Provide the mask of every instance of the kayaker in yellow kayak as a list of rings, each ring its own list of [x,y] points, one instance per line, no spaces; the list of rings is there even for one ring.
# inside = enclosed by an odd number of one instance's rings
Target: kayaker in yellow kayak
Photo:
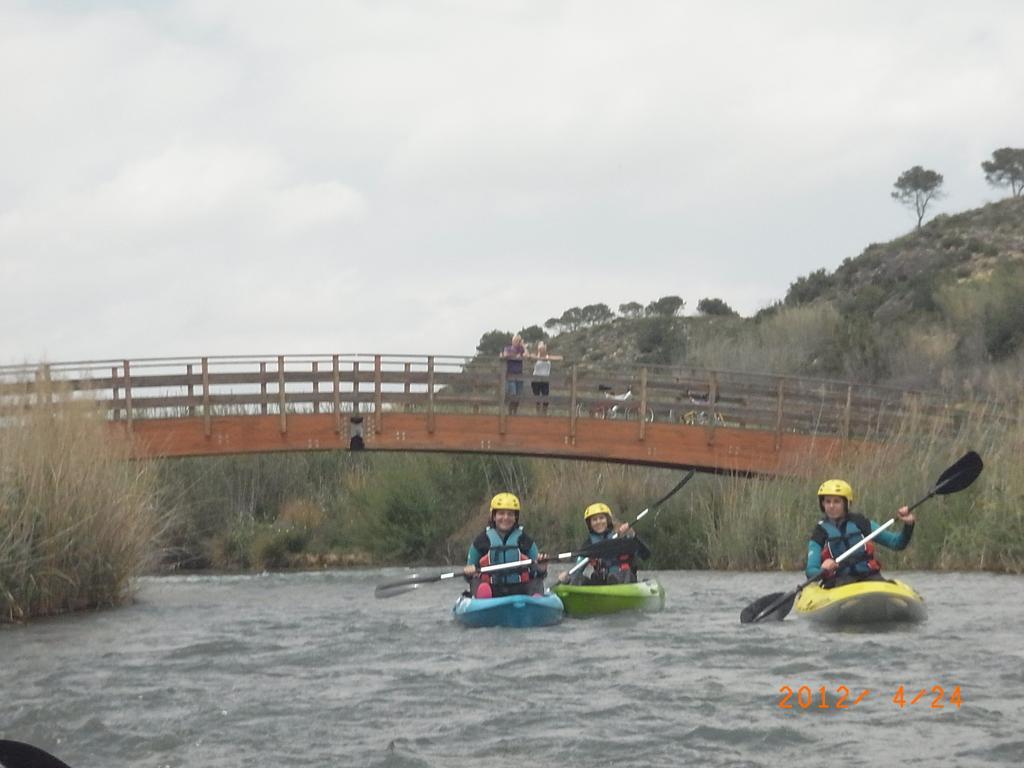
[[[543,581],[546,575],[548,556],[540,553],[536,544],[526,533],[519,523],[521,507],[520,500],[515,494],[504,492],[493,496],[490,505],[490,525],[474,539],[469,548],[464,574],[471,586],[470,595],[477,598],[499,597],[516,594],[543,593]],[[512,568],[485,574],[478,573],[481,567],[519,561],[532,559],[533,563],[520,568]]]
[[[607,584],[632,583],[637,581],[636,555],[645,560],[651,553],[638,538],[637,543],[636,554],[625,552],[616,557],[602,558],[591,558],[587,566],[560,574],[558,581],[575,584]],[[606,503],[599,502],[589,505],[584,512],[584,521],[590,535],[584,547],[615,537],[634,538],[635,533],[627,522],[616,526],[610,507]],[[590,576],[585,576],[586,567],[590,568]]]
[[[823,515],[811,535],[808,545],[806,576],[811,578],[820,573],[825,589],[856,581],[882,579],[881,566],[875,556],[875,542],[895,551],[904,550],[911,540],[915,518],[907,506],[900,507],[896,514],[903,523],[903,529],[898,533],[884,531],[838,566],[835,559],[880,527],[878,523],[850,510],[854,497],[851,485],[842,479],[831,479],[822,483],[818,490],[819,507]]]

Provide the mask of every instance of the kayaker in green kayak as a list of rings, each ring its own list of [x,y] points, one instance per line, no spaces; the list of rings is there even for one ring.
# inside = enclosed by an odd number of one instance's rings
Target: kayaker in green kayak
[[[915,518],[906,505],[897,509],[897,515],[904,524],[900,533],[884,531],[838,566],[835,559],[880,527],[878,523],[850,510],[854,497],[851,485],[842,479],[830,479],[821,484],[818,490],[819,507],[823,515],[809,538],[806,572],[808,579],[821,573],[825,589],[862,580],[882,580],[880,563],[875,556],[875,542],[895,551],[904,550],[911,540]]]
[[[526,533],[519,523],[521,507],[520,500],[515,494],[504,492],[493,496],[490,505],[490,525],[474,539],[469,549],[464,574],[470,585],[470,596],[477,598],[500,597],[517,594],[538,594],[544,591],[543,581],[546,575],[548,556],[540,553],[536,544]],[[484,574],[478,573],[481,567],[519,561],[530,560],[534,562],[521,568],[511,568]]]
[[[633,583],[637,581],[636,557],[647,559],[650,555],[650,551],[638,538],[635,553],[625,552],[617,557],[601,558],[591,558],[586,567],[560,574],[559,581],[563,583],[596,585],[605,584]],[[584,519],[589,535],[584,547],[612,538],[619,537],[634,538],[635,533],[627,522],[616,526],[611,509],[607,504],[598,501],[588,506],[584,512]],[[587,567],[591,572],[586,575]],[[577,564],[583,562],[582,558]]]

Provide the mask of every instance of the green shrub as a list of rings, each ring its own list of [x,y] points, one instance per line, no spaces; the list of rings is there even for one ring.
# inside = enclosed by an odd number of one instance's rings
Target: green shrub
[[[489,501],[489,493],[504,489],[519,493],[528,480],[520,476],[524,462],[504,462],[486,458],[396,454],[372,457],[359,473],[345,477],[346,495],[344,502],[350,523],[351,543],[384,563],[409,563],[449,559],[457,550],[465,551],[463,543],[453,548],[448,539]]]
[[[159,464],[161,507],[175,511],[175,524],[168,534],[165,563],[185,567],[199,567],[212,556],[214,563],[235,561],[232,547],[211,549],[210,542],[243,525],[274,522],[280,518],[283,524],[300,523],[312,529],[321,526],[323,509],[334,506],[343,491],[340,479],[348,467],[357,465],[362,457],[345,452],[320,451],[162,460]]]
[[[251,560],[259,567],[265,569],[279,569],[288,567],[291,562],[290,556],[305,551],[307,545],[310,540],[310,533],[306,530],[293,528],[289,529],[284,529],[273,527],[267,527],[256,533],[252,545],[253,551]]]
[[[810,303],[824,296],[833,290],[834,279],[822,268],[811,273],[804,277],[800,277],[789,286],[784,301],[785,306],[797,306]]]
[[[213,536],[208,543],[208,559],[214,569],[221,570],[247,570],[257,565],[254,547],[256,536],[253,524],[242,523],[236,528],[229,528],[224,531]]]
[[[636,361],[641,364],[651,364],[660,365],[669,364],[685,356],[687,347],[687,338],[683,319],[662,315],[652,315],[634,321]]]

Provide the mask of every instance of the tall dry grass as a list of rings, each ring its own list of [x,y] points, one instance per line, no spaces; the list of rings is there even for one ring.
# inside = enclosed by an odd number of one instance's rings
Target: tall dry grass
[[[898,506],[920,500],[933,486],[942,471],[969,449],[978,450],[987,466],[973,486],[958,493],[934,497],[916,510],[918,521],[911,546],[899,554],[880,549],[882,562],[891,567],[943,570],[983,570],[1024,573],[1024,430],[1019,413],[999,405],[981,404],[969,410],[955,433],[920,415],[910,416],[896,433],[886,436],[875,449],[850,453],[827,463],[809,454],[801,468],[806,479],[749,479],[721,476],[711,492],[695,501],[707,535],[709,567],[727,569],[796,569],[804,566],[806,541],[820,516],[815,493],[819,481],[836,476],[848,480],[855,490],[855,510],[881,522],[893,517]]]
[[[87,403],[62,400],[59,404],[36,405],[30,410],[9,410],[0,425],[0,620],[17,621],[37,616],[122,603],[132,595],[132,578],[147,564],[159,523],[152,477],[146,464],[127,460],[127,446],[114,439],[98,413]]]

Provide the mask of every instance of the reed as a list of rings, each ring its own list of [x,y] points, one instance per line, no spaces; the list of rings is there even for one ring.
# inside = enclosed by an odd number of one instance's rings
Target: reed
[[[161,520],[154,502],[154,478],[147,463],[127,461],[127,446],[110,436],[109,429],[90,403],[44,393],[31,409],[9,409],[0,428],[0,621],[20,621],[30,617],[122,603],[131,597],[134,576],[146,567]]]
[[[911,546],[900,554],[881,549],[880,557],[887,567],[940,570],[986,570],[1015,573],[1024,572],[1024,515],[1018,503],[1024,496],[1024,434],[1019,413],[1004,405],[980,404],[970,409],[955,434],[918,415],[909,417],[897,432],[880,440],[874,450],[855,452],[827,462],[809,454],[797,469],[805,479],[755,479],[721,476],[699,488],[694,513],[707,538],[707,566],[718,569],[798,569],[804,566],[806,541],[820,516],[814,491],[825,478],[841,477],[853,484],[855,495],[854,509],[881,522],[895,515],[896,507],[916,501],[931,488],[941,471],[969,449],[979,450],[986,463],[986,469],[973,487],[954,495],[935,497],[917,510],[918,523]],[[672,562],[667,566],[692,567],[694,563]]]

